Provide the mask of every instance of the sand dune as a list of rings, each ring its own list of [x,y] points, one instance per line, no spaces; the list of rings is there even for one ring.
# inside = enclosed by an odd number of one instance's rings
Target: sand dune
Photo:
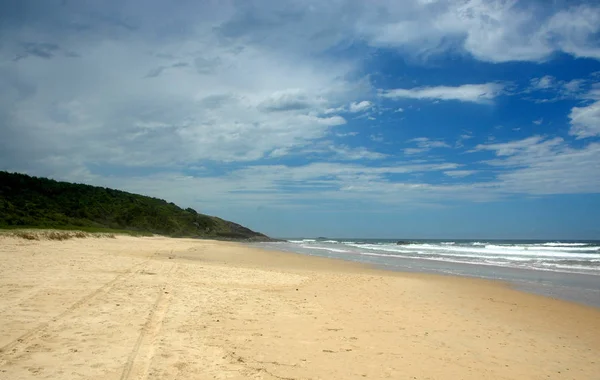
[[[600,310],[514,291],[499,283],[449,277],[382,272],[349,263],[260,250],[232,243],[182,239],[125,237],[58,241],[32,241],[0,236],[0,379],[386,379],[600,379]]]

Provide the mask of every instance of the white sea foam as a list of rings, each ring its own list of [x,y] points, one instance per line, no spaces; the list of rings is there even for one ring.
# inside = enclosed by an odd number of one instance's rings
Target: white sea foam
[[[527,264],[503,261],[490,260],[476,261],[467,261],[450,258],[430,257],[423,257],[419,259],[430,261],[445,262],[459,264],[481,265],[488,266],[497,266],[517,268],[522,268],[534,270],[539,270],[553,272],[582,273],[586,273],[600,276],[600,267],[591,267],[583,265],[569,265],[549,263],[527,263]],[[402,259],[410,259],[410,257],[404,257],[396,255],[367,252],[363,252],[362,255],[384,257]],[[451,270],[447,273],[453,273]]]
[[[389,244],[380,246],[371,244],[365,244],[359,245],[355,244],[350,246],[363,249],[376,250],[389,252],[408,253],[418,251],[422,251],[449,255],[464,254],[477,254],[485,256],[496,255],[510,257],[514,256],[548,258],[558,257],[571,258],[594,259],[600,258],[600,254],[597,249],[587,253],[585,251],[579,252],[566,252],[555,250],[539,250],[538,247],[531,249],[520,249],[516,247],[497,246],[491,245],[481,247],[451,246],[445,246],[429,244],[393,245]]]
[[[558,271],[570,271],[600,274],[600,246],[586,243],[564,243],[560,242],[520,243],[507,244],[487,242],[457,242],[453,241],[435,242],[418,242],[402,245],[387,241],[373,241],[361,243],[349,240],[325,240],[303,239],[289,241],[304,249],[318,255],[318,251],[334,254],[342,254],[347,257],[371,256],[391,259],[419,259],[453,263],[491,265],[508,267]]]
[[[583,246],[587,246],[590,244],[584,243],[571,243],[551,242],[546,242],[548,243],[538,244],[533,244],[536,245],[546,246],[555,247],[572,247]]]
[[[600,271],[600,266],[590,266],[586,265],[570,264],[566,264],[546,263],[541,263],[540,265],[556,268],[571,268],[584,269],[591,270]]]
[[[506,246],[491,245],[487,245],[482,248],[468,247],[444,247],[426,244],[421,245],[414,245],[410,248],[421,249],[425,249],[435,251],[444,251],[448,253],[453,252],[466,252],[484,254],[493,254],[507,256],[542,257],[554,257],[577,258],[591,259],[600,258],[597,247],[591,250],[573,250],[543,249],[543,247]]]
[[[299,244],[302,243],[309,243],[316,242],[316,240],[314,239],[304,239],[300,240],[288,240],[288,242],[293,243]]]
[[[561,251],[570,252],[589,252],[600,251],[600,246],[594,246],[578,247],[568,246],[564,247],[560,246],[530,245],[532,246],[514,245],[510,246],[492,245],[486,245],[485,248],[496,249],[501,249],[511,251],[517,250],[518,251],[552,251],[563,252]]]
[[[351,251],[346,250],[333,248],[325,247],[313,246],[303,245],[300,247],[305,248],[314,249],[318,250],[322,250],[340,253],[347,253]]]

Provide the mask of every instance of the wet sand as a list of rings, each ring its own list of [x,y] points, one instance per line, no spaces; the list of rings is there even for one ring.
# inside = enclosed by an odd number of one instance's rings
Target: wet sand
[[[519,292],[499,282],[454,277],[381,271],[353,263],[257,249],[240,244],[186,239],[117,237],[74,239],[63,241],[30,241],[0,235],[0,379],[408,379],[600,379],[600,309]]]

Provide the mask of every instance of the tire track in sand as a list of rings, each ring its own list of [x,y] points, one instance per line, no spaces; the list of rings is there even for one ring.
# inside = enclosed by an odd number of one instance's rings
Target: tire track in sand
[[[148,259],[140,263],[134,265],[125,271],[125,272],[118,275],[111,280],[72,304],[61,313],[42,323],[1,347],[0,348],[0,366],[6,364],[8,354],[9,355],[13,356],[19,352],[19,346],[26,346],[31,339],[50,325],[59,321],[78,309],[92,299],[102,293],[111,291],[110,290],[116,283],[138,271],[136,269],[148,263],[151,259]]]
[[[141,380],[147,379],[156,347],[159,334],[162,328],[164,319],[168,311],[172,295],[171,286],[167,283],[159,286],[156,300],[151,309],[145,324],[144,324],[128,358],[125,364],[120,380],[128,380],[132,379]],[[166,274],[167,276],[177,265],[172,263]]]
[[[45,289],[55,284],[59,281],[63,279],[68,272],[66,268],[59,273],[54,275],[52,279],[40,284],[35,285],[30,289],[24,291],[20,293],[13,299],[9,301],[5,301],[3,306],[0,310],[0,314],[4,313],[7,310],[11,309],[20,305],[20,304],[33,298],[40,293]]]

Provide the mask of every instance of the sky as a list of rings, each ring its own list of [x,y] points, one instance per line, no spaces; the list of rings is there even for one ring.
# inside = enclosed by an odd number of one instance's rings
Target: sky
[[[0,9],[0,170],[121,189],[156,197],[237,222],[275,237],[310,237],[600,239],[600,4],[594,1],[560,0],[331,0],[327,1],[247,0],[231,1],[81,0],[3,0]]]

